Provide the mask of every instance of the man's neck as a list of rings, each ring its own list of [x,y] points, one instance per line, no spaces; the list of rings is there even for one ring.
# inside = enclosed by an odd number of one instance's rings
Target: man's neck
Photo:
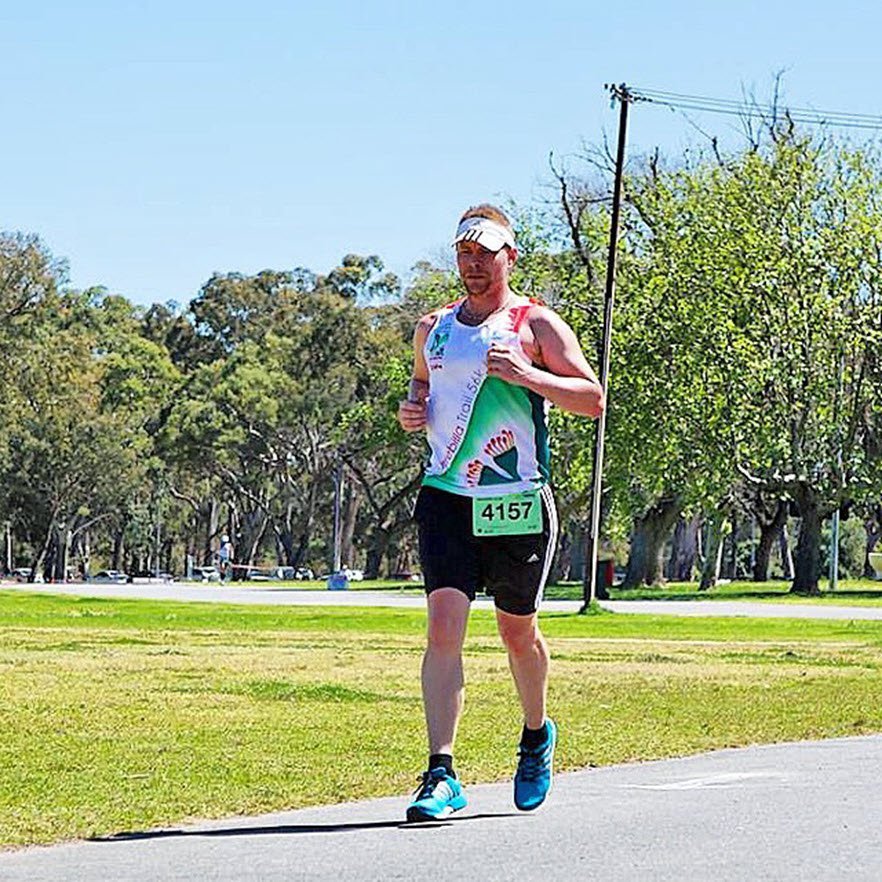
[[[506,287],[498,292],[485,292],[478,295],[470,293],[460,308],[460,318],[471,324],[479,324],[491,315],[501,310],[509,301],[513,295],[510,288]]]
[[[489,289],[479,294],[469,293],[467,299],[469,306],[473,312],[487,312],[494,311],[498,309],[511,298],[512,292],[508,286],[504,285],[497,289]]]

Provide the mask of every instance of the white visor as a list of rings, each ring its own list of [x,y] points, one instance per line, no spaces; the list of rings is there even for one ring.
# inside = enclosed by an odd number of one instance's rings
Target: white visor
[[[490,219],[481,217],[471,217],[464,220],[459,224],[453,244],[455,245],[462,241],[472,241],[493,252],[499,251],[503,246],[507,245],[512,248],[516,248],[515,240],[511,232],[504,226]]]

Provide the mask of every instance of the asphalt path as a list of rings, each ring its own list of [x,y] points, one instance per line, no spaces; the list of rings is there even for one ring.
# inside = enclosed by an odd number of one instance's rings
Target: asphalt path
[[[247,818],[236,818],[159,830],[123,832],[106,839],[0,853],[0,878],[6,882],[73,880],[80,882],[155,882],[161,880],[228,882],[311,880],[516,880],[522,882],[583,879],[616,882],[708,882],[839,880],[879,880],[882,876],[882,795],[878,772],[882,764],[882,736],[733,749],[675,760],[616,766],[558,775],[548,804],[531,815],[513,809],[509,783],[468,787],[469,807],[445,822],[423,826],[401,823],[407,797],[389,798]]]
[[[115,584],[85,583],[43,584],[0,583],[1,589],[91,597],[275,605],[378,606],[424,608],[425,597],[420,592],[359,590],[334,591],[263,587],[243,587],[206,583],[145,583]],[[864,606],[711,600],[703,601],[645,600],[601,601],[603,607],[617,613],[689,616],[735,616],[853,620],[882,620],[882,607]],[[580,601],[544,600],[541,607],[543,611],[576,613],[581,606]],[[477,608],[493,606],[488,598],[479,596],[476,602]]]

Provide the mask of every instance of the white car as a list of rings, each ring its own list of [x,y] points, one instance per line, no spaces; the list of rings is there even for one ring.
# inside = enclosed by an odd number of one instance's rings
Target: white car
[[[364,581],[364,572],[359,569],[354,569],[347,567],[343,567],[341,571],[347,577],[349,581]]]
[[[192,572],[192,578],[199,581],[206,582],[221,582],[221,576],[220,572],[215,566],[204,566],[200,567],[193,567]]]
[[[129,576],[123,572],[115,570],[101,570],[91,577],[90,581],[97,583],[124,584],[129,581]]]

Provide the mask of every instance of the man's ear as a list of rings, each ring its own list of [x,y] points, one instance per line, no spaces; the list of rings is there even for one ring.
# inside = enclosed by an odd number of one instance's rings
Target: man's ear
[[[513,266],[516,261],[518,256],[518,252],[516,248],[509,246],[507,249],[509,256],[509,267]]]

